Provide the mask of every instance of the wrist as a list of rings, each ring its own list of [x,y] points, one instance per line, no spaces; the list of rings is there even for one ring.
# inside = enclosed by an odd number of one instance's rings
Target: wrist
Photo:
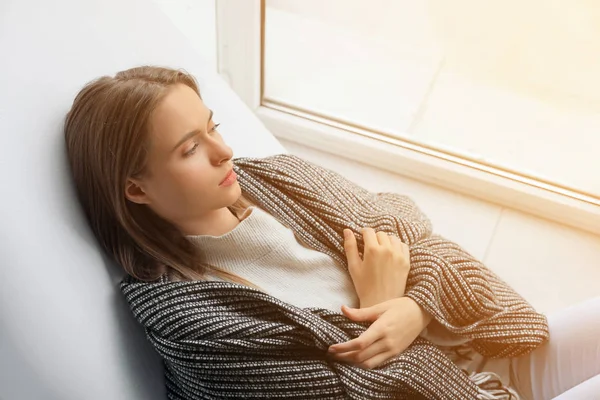
[[[427,311],[415,301],[411,298],[409,298],[414,304],[414,305],[419,311],[420,315],[420,319],[422,327],[422,329],[424,329],[430,324],[433,319],[433,318],[429,312]]]
[[[425,310],[421,307],[420,308],[423,314],[423,328],[425,328],[430,324],[433,319],[433,318],[430,313]]]

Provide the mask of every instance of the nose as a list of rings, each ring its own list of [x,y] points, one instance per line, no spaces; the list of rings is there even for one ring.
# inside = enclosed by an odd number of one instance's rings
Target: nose
[[[211,161],[214,165],[218,166],[229,161],[233,156],[233,152],[231,148],[221,141],[213,141],[213,145],[211,151]]]

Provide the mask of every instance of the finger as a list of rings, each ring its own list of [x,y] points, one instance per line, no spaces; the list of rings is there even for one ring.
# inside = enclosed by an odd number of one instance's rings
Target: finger
[[[380,231],[376,233],[376,235],[379,245],[387,247],[390,247],[391,245],[390,239],[388,234],[386,232]]]
[[[410,258],[410,247],[405,243],[401,243],[402,248],[404,252],[404,253],[409,260]]]
[[[392,241],[393,245],[397,247],[402,253],[406,258],[410,259],[410,249],[408,245],[400,240],[401,239],[393,237]]]
[[[359,367],[367,369],[372,369],[380,366],[384,363],[392,358],[395,354],[390,351],[385,351],[387,352],[382,352],[360,363]]]
[[[398,252],[402,255],[406,255],[405,254],[402,241],[397,237],[395,236],[390,236],[390,242],[393,249]]]
[[[369,248],[374,248],[378,247],[378,240],[375,231],[371,228],[363,228],[361,231],[363,237],[364,245],[365,248],[364,253],[366,253],[366,249]]]
[[[332,345],[328,348],[331,353],[342,353],[352,351],[362,350],[383,337],[384,328],[383,330],[384,321],[380,320],[376,320],[369,328],[356,338],[346,342]]]
[[[376,320],[382,313],[386,311],[389,307],[388,303],[385,302],[374,305],[370,307],[360,308],[352,308],[345,305],[342,306],[342,310],[343,314],[354,321],[361,322],[371,322]]]
[[[333,357],[338,361],[353,363],[361,363],[372,358],[381,353],[391,350],[388,348],[385,340],[380,339],[374,343],[363,350],[352,351],[340,353],[333,354]]]
[[[349,341],[332,345],[328,349],[330,353],[343,353],[347,352],[364,350],[373,343],[380,339],[383,333],[376,329],[373,330],[369,329],[358,337]]]
[[[349,229],[344,229],[343,234],[344,232],[344,248],[347,258],[349,265],[357,265],[361,260],[358,251],[356,239],[354,233]]]

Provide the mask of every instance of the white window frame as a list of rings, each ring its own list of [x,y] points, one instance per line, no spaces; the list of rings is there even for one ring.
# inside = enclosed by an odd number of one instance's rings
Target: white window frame
[[[401,139],[376,133],[363,127],[353,126],[292,107],[263,97],[263,24],[264,0],[216,0],[217,30],[217,59],[219,72],[248,106],[255,112],[269,130],[277,137],[338,156],[351,159],[404,176],[466,194],[506,207],[522,211],[600,235],[600,198],[514,171],[503,169],[407,139]]]

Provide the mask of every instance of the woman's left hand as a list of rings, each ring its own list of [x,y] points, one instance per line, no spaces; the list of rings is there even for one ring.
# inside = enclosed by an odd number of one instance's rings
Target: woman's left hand
[[[405,350],[418,336],[433,318],[413,300],[407,297],[400,297],[380,303],[370,307],[357,309],[342,306],[342,312],[349,318],[355,321],[372,321],[371,326],[358,337],[347,342],[330,346],[328,352],[331,357],[338,361],[351,363],[363,368],[370,369],[376,367]]]

